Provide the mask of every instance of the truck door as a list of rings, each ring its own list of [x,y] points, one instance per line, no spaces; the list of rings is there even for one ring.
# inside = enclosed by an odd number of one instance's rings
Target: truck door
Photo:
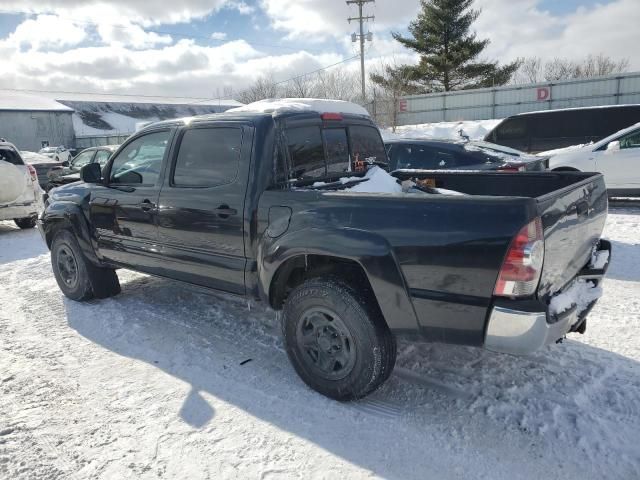
[[[105,187],[96,189],[92,194],[90,205],[90,214],[92,223],[95,227],[98,241],[98,251],[105,259],[125,265],[129,264],[134,265],[139,269],[155,273],[159,258],[157,243],[157,201],[160,189],[160,175],[164,159],[171,137],[172,131],[167,129],[148,133],[133,139],[121,149],[111,163]]]
[[[252,139],[252,129],[236,124],[219,122],[184,128],[179,134],[170,169],[160,194],[158,219],[159,225],[159,237],[168,275],[193,283],[237,294],[245,294],[244,274],[246,263],[244,232],[244,209],[249,171]]]

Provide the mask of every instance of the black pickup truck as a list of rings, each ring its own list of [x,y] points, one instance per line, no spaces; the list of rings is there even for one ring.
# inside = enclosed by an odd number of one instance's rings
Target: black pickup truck
[[[152,124],[130,137],[111,157],[102,174],[98,163],[85,166],[81,173],[83,181],[52,190],[38,224],[51,253],[53,271],[63,294],[77,301],[108,297],[121,291],[115,269],[127,268],[259,300],[282,312],[284,342],[293,367],[308,385],[331,398],[343,400],[363,397],[385,382],[394,367],[396,334],[413,334],[428,340],[483,347],[503,353],[526,354],[563,338],[569,331],[584,331],[587,314],[597,297],[571,296],[578,285],[592,290],[604,276],[610,243],[600,239],[608,209],[604,178],[598,173],[560,172],[503,173],[397,172],[398,180],[415,186],[400,193],[363,193],[352,187],[368,183],[367,166],[387,161],[379,131],[367,116],[348,113],[337,103],[334,112],[280,108],[270,112],[232,112]],[[553,299],[565,295],[564,308],[553,308]]]

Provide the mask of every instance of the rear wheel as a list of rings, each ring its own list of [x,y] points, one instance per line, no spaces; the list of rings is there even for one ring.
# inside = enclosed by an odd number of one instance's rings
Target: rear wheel
[[[32,216],[30,217],[21,218],[17,219],[14,219],[14,221],[19,228],[24,229],[34,228],[36,224],[37,217],[36,216]]]
[[[396,351],[395,341],[378,308],[352,288],[335,277],[311,279],[294,289],[287,300],[284,310],[284,339],[288,356],[298,374],[314,390],[336,400],[351,400],[361,398],[374,391],[389,377],[395,363]]]
[[[84,301],[95,297],[104,298],[115,295],[120,292],[120,285],[114,269],[97,267],[89,262],[83,254],[75,237],[70,231],[64,230],[57,233],[52,243],[51,258],[54,275],[61,290],[67,297],[77,301]]]

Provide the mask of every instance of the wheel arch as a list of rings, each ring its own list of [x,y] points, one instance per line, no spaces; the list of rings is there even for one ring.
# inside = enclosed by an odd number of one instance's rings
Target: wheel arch
[[[307,279],[326,275],[334,275],[361,288],[370,291],[389,328],[393,330],[404,330],[414,332],[418,329],[417,317],[400,268],[389,244],[383,237],[365,231],[350,229],[326,231],[318,231],[311,229],[287,234],[273,242],[268,242],[259,249],[258,268],[258,278],[260,295],[273,308],[277,310],[281,309],[289,292],[298,285]]]
[[[65,230],[69,230],[74,234],[83,253],[88,260],[94,264],[99,265],[100,261],[96,254],[93,238],[91,237],[88,223],[81,209],[78,205],[61,202],[49,206],[45,211],[42,217],[42,222],[43,236],[48,247],[50,250],[56,234],[60,231]]]

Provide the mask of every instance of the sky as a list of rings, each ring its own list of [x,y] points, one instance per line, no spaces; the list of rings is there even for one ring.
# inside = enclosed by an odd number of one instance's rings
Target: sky
[[[213,98],[241,90],[264,74],[280,81],[340,62],[335,68],[358,69],[357,48],[350,37],[357,25],[347,23],[346,18],[356,14],[356,8],[341,0],[181,0],[173,2],[153,0],[0,0],[0,88],[139,94]],[[640,70],[640,0],[476,0],[475,5],[482,13],[473,27],[480,38],[489,38],[492,42],[482,57],[506,62],[519,57],[537,56],[547,60],[556,57],[578,58],[602,53],[618,59],[629,58],[631,70]],[[391,31],[404,32],[419,10],[419,0],[378,0],[364,9],[376,18],[366,26],[375,34],[366,47],[367,69],[375,68],[385,62],[404,63],[417,61],[414,53],[404,49],[391,38]]]

